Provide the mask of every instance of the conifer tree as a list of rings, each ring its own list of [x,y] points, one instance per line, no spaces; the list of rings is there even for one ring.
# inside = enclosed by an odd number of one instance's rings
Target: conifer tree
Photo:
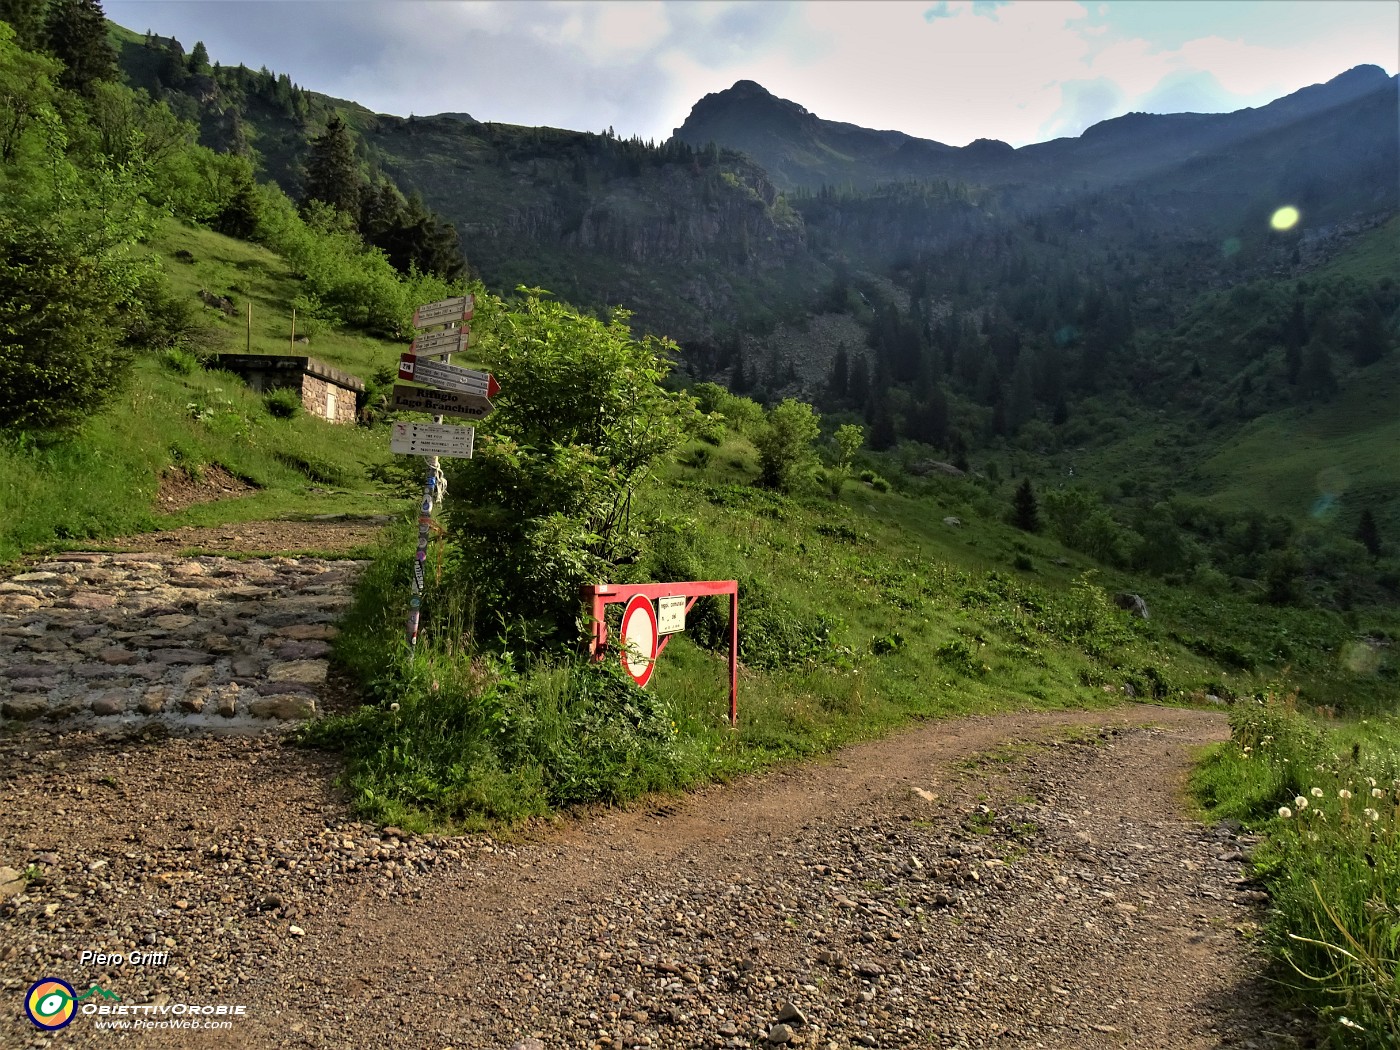
[[[331,118],[322,134],[312,140],[310,155],[307,162],[302,203],[303,207],[315,200],[323,201],[341,213],[358,218],[362,182],[349,129],[336,113]]]
[[[1367,550],[1373,558],[1378,558],[1381,551],[1381,539],[1378,527],[1373,514],[1369,507],[1362,510],[1356,531],[1355,537]]]
[[[1025,478],[1016,489],[1013,498],[1012,524],[1023,531],[1035,533],[1041,528],[1038,512],[1038,502],[1029,478]]]
[[[29,51],[41,50],[46,44],[45,27],[45,10],[47,0],[0,0],[0,20],[7,22],[14,29],[16,42],[20,48]]]
[[[45,28],[48,48],[67,67],[60,77],[60,85],[85,96],[91,96],[95,84],[100,81],[117,80],[119,76],[115,52],[107,37],[106,19],[98,0],[52,0]]]
[[[189,66],[191,74],[200,75],[208,75],[211,71],[209,56],[206,47],[202,40],[196,42],[189,56]]]

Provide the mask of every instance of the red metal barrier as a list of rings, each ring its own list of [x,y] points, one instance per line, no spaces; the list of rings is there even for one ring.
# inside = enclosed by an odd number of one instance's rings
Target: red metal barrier
[[[614,585],[610,584],[587,585],[582,588],[583,597],[590,607],[591,633],[588,644],[593,660],[602,660],[606,653],[608,630],[605,618],[605,607],[609,604],[626,602],[638,595],[654,601],[660,598],[684,596],[688,598],[685,609],[687,615],[700,596],[730,594],[730,726],[737,726],[738,597],[736,580],[725,581],[694,581],[674,583]],[[673,636],[669,634],[658,638],[656,653],[658,657]]]

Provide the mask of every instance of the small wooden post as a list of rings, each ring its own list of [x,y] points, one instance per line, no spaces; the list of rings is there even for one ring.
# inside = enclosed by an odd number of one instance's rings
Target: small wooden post
[[[289,348],[292,353],[295,354],[296,332],[296,308],[293,306],[291,316],[291,332]]]

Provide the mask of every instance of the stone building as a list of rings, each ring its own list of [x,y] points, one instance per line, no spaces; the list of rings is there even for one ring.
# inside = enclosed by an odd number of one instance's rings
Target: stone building
[[[354,423],[357,417],[358,396],[364,393],[365,386],[362,380],[313,358],[304,356],[224,353],[214,356],[213,366],[241,376],[255,392],[264,393],[280,389],[297,390],[307,414],[335,423]]]

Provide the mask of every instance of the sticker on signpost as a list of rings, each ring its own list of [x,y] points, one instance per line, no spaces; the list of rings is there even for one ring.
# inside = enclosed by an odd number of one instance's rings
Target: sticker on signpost
[[[656,613],[649,598],[638,595],[630,599],[624,610],[621,625],[622,665],[639,687],[645,687],[654,673],[658,639]]]

